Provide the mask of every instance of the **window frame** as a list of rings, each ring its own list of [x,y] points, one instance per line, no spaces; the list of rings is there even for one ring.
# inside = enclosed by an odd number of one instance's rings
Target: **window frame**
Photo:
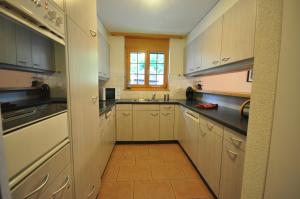
[[[140,48],[127,48],[125,52],[126,53],[125,58],[125,66],[125,89],[132,90],[151,91],[168,90],[169,64],[169,51],[165,50],[151,50]],[[145,85],[131,85],[129,84],[130,80],[130,53],[132,53],[133,52],[144,52],[145,54]],[[152,53],[164,53],[164,84],[162,85],[151,85],[149,84],[150,74],[150,54]]]

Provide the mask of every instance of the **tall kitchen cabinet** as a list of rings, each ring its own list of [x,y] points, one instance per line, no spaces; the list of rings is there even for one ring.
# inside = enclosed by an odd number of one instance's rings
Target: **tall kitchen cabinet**
[[[98,55],[96,28],[96,1],[92,1],[66,0],[67,13],[68,59],[69,81],[69,92],[71,120],[73,151],[75,190],[76,199],[89,198],[96,198],[100,184],[100,170],[96,161],[100,157],[97,157],[99,148],[99,131],[98,133],[99,111],[98,84]]]

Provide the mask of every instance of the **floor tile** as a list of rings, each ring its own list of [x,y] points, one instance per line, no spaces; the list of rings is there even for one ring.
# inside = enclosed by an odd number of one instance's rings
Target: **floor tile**
[[[152,178],[157,180],[164,179],[183,179],[184,177],[183,171],[178,167],[170,166],[172,165],[168,165],[164,164],[166,165],[157,165],[151,166],[151,170]]]
[[[171,182],[176,198],[177,199],[213,199],[213,198],[206,187],[205,188],[205,184],[199,180],[177,180]]]
[[[170,182],[166,181],[154,182],[156,181],[149,181],[145,182],[135,182],[134,187],[134,199],[175,199],[175,197]]]
[[[102,183],[102,185],[99,194],[98,199],[133,199],[133,183],[131,182],[109,182],[105,183]]]
[[[105,182],[109,182],[116,181],[118,175],[119,169],[119,167],[107,167],[104,172],[103,176],[102,177],[102,181]]]
[[[120,166],[119,173],[118,171],[117,181],[125,181],[142,180],[151,180],[151,172],[149,167],[143,166]]]

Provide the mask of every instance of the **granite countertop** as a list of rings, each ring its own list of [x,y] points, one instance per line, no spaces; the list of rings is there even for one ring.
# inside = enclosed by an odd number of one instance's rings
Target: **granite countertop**
[[[243,135],[247,135],[248,118],[242,117],[240,114],[239,110],[237,110],[225,107],[219,106],[218,109],[213,109],[207,110],[196,108],[195,105],[201,103],[200,101],[175,100],[165,101],[161,100],[153,101],[147,101],[127,100],[112,100],[108,101],[100,101],[100,116],[116,104],[179,104],[206,117],[223,125]]]

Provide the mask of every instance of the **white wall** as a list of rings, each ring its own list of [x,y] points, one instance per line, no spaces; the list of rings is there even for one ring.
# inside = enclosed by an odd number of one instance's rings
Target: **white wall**
[[[300,129],[299,116],[300,110],[299,103],[300,99],[299,80],[300,69],[299,64],[300,40],[300,25],[299,21],[300,15],[299,11],[300,5],[300,0],[290,0],[288,1],[283,1],[283,16],[282,37],[278,76],[276,100],[272,134],[268,172],[264,197],[266,199],[280,199],[284,198],[293,199],[300,199],[300,193],[299,189],[300,183],[300,158],[299,154],[300,150]]]
[[[239,1],[237,0],[219,0],[219,1],[213,9],[202,19],[192,31],[188,34],[187,39],[187,43],[188,43],[194,39],[200,34],[210,25],[220,17],[230,8],[237,2]]]
[[[125,38],[121,36],[109,36],[110,50],[110,58],[111,74],[111,78],[101,86],[108,87],[114,87],[119,89],[120,93],[121,99],[144,98],[148,98],[152,96],[153,91],[133,91],[125,90],[125,42]],[[163,98],[163,94],[168,93],[170,94],[170,98],[175,99],[181,99],[185,98],[185,88],[191,85],[191,81],[183,76],[184,50],[185,40],[181,39],[170,39],[170,44],[169,49],[170,53],[169,58],[169,91],[156,91],[157,98]]]

